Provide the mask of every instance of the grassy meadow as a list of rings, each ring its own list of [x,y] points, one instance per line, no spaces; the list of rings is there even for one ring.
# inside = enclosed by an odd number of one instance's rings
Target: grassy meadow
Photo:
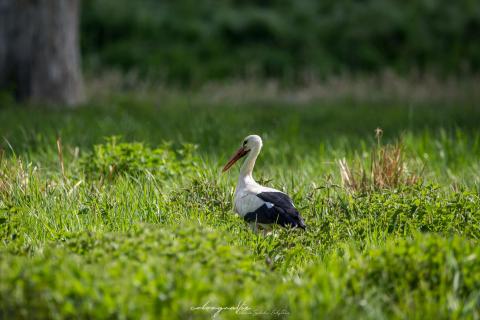
[[[480,109],[476,100],[460,99],[433,101],[331,99],[305,101],[265,99],[213,101],[195,94],[161,95],[141,95],[124,92],[109,95],[76,109],[21,107],[4,97],[0,111],[0,317],[6,319],[20,318],[221,319],[316,319],[453,318],[478,319],[480,315]],[[264,147],[254,172],[258,182],[289,192],[309,227],[304,231],[276,228],[271,235],[254,234],[233,212],[232,203],[239,165],[222,175],[221,168],[246,135],[255,133],[263,137]],[[402,175],[416,177],[414,182],[351,190],[343,185],[338,161],[343,159],[358,177],[362,166],[368,174],[375,151],[400,142]],[[376,127],[383,130],[382,138],[374,136]]]

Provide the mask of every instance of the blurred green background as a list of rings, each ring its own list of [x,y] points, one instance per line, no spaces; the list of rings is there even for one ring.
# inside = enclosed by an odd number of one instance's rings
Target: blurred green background
[[[135,71],[141,75],[180,85],[200,84],[205,81],[232,78],[276,78],[288,84],[300,84],[312,77],[321,78],[340,73],[362,74],[391,69],[400,74],[432,73],[441,77],[450,74],[458,75],[477,72],[480,66],[480,2],[475,0],[421,0],[417,1],[375,0],[312,1],[308,0],[254,0],[202,1],[184,0],[168,1],[146,0],[86,0],[82,2],[81,33],[84,66],[88,70],[119,68],[124,71]]]

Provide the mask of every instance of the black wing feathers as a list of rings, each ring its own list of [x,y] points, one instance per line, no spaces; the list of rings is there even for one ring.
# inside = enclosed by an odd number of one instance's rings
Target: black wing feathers
[[[265,204],[253,212],[247,213],[244,217],[245,221],[250,222],[254,222],[268,224],[276,223],[284,227],[290,226],[291,227],[298,227],[305,229],[305,224],[299,213],[293,205],[291,200],[286,194],[279,192],[263,192],[256,195],[264,201],[272,203],[274,207],[269,207]]]
[[[257,193],[257,197],[267,202],[269,202],[275,205],[276,206],[286,209],[291,208],[295,210],[296,211],[292,203],[294,203],[293,202],[289,196],[283,193],[279,192],[263,192],[258,194]]]

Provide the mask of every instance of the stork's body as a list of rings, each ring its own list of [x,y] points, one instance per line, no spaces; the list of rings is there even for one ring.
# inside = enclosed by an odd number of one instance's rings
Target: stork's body
[[[247,156],[241,168],[240,173],[235,192],[234,203],[235,212],[238,214],[256,230],[258,225],[265,227],[266,225],[278,224],[284,227],[299,227],[305,229],[305,223],[288,195],[278,190],[259,185],[254,179],[252,174],[255,162],[262,147],[262,141],[260,137],[256,135],[252,135],[245,138],[242,146],[230,160],[224,168],[224,171],[228,170],[237,160],[246,155]]]

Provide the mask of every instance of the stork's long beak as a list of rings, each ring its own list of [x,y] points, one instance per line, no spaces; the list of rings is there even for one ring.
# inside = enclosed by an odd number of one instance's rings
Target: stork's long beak
[[[230,167],[232,167],[234,163],[244,156],[250,151],[248,149],[247,151],[244,147],[240,147],[230,159],[224,167],[222,171],[223,172],[227,171]]]

